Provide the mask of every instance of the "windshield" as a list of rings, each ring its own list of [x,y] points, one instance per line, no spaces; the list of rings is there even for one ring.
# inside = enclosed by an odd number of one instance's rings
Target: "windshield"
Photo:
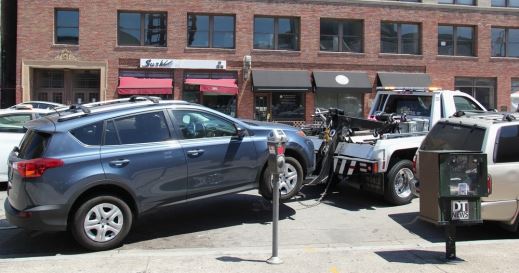
[[[456,150],[477,151],[481,151],[485,135],[486,130],[479,127],[462,125],[445,122],[439,122],[432,129],[424,140],[421,146],[421,150]]]

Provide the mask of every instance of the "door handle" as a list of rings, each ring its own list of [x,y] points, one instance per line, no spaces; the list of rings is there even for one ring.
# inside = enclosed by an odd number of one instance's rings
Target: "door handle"
[[[113,167],[120,168],[124,167],[130,163],[130,160],[126,159],[121,159],[117,160],[111,161],[110,160],[109,165]]]
[[[202,149],[197,149],[195,150],[191,150],[187,151],[188,156],[193,157],[197,157],[202,155],[205,151]]]

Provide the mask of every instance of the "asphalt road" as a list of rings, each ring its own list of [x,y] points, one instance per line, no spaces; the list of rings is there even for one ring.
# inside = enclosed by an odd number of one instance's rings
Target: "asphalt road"
[[[443,229],[417,219],[418,213],[418,200],[414,200],[411,204],[397,207],[389,207],[378,197],[353,190],[340,185],[320,204],[315,206],[315,200],[324,188],[317,186],[303,189],[304,197],[281,205],[280,210],[280,253],[295,256],[293,260],[301,259],[301,253],[325,252],[329,250],[328,258],[347,250],[373,250],[372,254],[381,258],[387,262],[413,263],[412,260],[405,260],[408,255],[415,258],[420,257],[424,248],[432,248],[436,250],[425,256],[438,261],[442,260],[444,235]],[[191,255],[197,253],[216,255],[220,262],[238,262],[246,260],[225,253],[249,253],[261,252],[261,257],[267,258],[271,243],[271,210],[270,203],[266,202],[254,191],[230,195],[190,203],[175,207],[163,209],[142,217],[136,223],[123,246],[111,253],[160,253],[171,251],[179,255]],[[92,254],[87,254],[75,244],[71,235],[66,232],[43,233],[39,232],[27,232],[18,228],[12,228],[5,220],[2,207],[0,214],[0,266],[21,260],[26,261],[50,257],[88,258]],[[519,235],[503,230],[493,223],[475,226],[458,228],[457,238],[461,245],[498,245],[505,242],[515,249],[519,246]],[[403,255],[397,251],[416,248],[418,253]],[[252,255],[248,262],[261,261],[257,255]],[[5,197],[5,192],[0,192],[2,204]],[[329,268],[322,272],[334,271]],[[340,252],[334,253],[334,249]]]

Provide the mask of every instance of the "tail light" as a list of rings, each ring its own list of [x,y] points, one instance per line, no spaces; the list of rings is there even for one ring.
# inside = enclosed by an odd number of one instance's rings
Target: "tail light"
[[[378,162],[375,162],[372,166],[372,173],[374,173],[374,174],[379,172],[379,169]]]
[[[492,178],[489,174],[487,177],[487,189],[489,196],[492,192]]]
[[[412,161],[412,169],[415,174],[417,171],[417,155],[415,154]]]
[[[64,163],[61,159],[47,158],[39,158],[25,161],[15,162],[12,167],[17,170],[20,175],[25,178],[34,178],[42,176],[47,169],[60,167],[64,165]]]

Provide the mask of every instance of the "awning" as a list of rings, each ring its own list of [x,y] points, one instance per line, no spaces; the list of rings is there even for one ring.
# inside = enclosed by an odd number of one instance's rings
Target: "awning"
[[[191,79],[187,78],[184,83],[190,85],[200,85],[200,91],[203,92],[218,93],[226,95],[237,95],[239,91],[237,84],[235,79]]]
[[[316,88],[316,92],[323,91],[336,91],[338,92],[343,91],[363,93],[370,92],[372,91],[372,86],[369,80],[367,73],[363,72],[353,72],[331,71],[314,71],[313,74],[315,80]]]
[[[293,71],[281,70],[277,71],[273,70],[253,70],[252,73],[253,91],[258,92],[304,92],[310,90],[312,86],[310,79],[309,73],[306,71]]]
[[[124,77],[119,77],[118,94],[123,95],[136,95],[161,94],[168,95],[172,94],[172,85],[173,81],[169,78],[146,78]]]
[[[418,88],[428,88],[432,82],[428,74],[422,73],[407,73],[385,72],[379,72],[378,75],[377,86],[382,87],[395,87]]]

